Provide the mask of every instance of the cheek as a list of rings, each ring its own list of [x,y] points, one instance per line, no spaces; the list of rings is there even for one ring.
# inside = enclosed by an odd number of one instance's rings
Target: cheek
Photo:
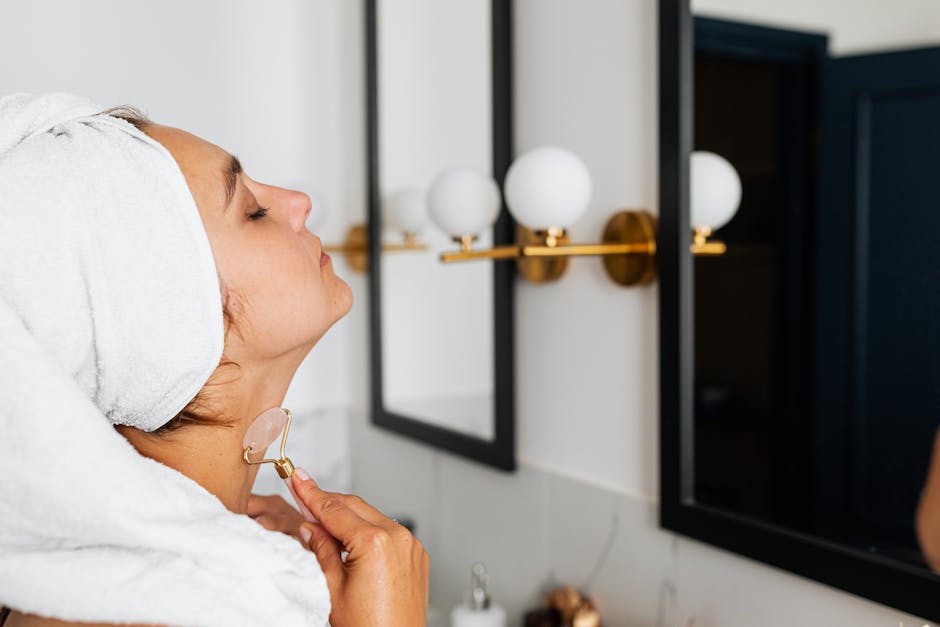
[[[237,303],[233,308],[233,314],[244,335],[245,348],[256,354],[268,356],[281,353],[301,345],[319,336],[325,328],[330,307],[330,295],[323,280],[319,266],[299,238],[286,238],[278,240],[259,238],[234,247],[220,271],[224,284],[228,287]]]

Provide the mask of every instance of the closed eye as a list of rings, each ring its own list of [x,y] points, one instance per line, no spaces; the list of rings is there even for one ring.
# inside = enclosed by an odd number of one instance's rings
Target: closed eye
[[[252,213],[248,215],[248,219],[254,221],[263,218],[268,213],[269,209],[259,206],[257,210]]]

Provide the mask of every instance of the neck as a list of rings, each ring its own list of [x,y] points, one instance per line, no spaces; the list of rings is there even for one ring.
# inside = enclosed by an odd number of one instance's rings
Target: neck
[[[256,417],[269,408],[281,406],[296,367],[284,369],[280,372],[269,364],[263,368],[242,367],[237,380],[214,384],[212,398],[225,399],[223,407],[216,407],[213,413],[233,420],[231,425],[192,425],[162,434],[151,434],[128,426],[119,426],[118,430],[141,454],[175,469],[191,478],[217,497],[231,512],[244,513],[259,466],[250,466],[243,460],[243,441],[247,428]]]
[[[118,426],[119,430],[137,450],[140,454],[160,462],[188,476],[218,498],[226,508],[235,513],[245,513],[248,499],[259,466],[247,465],[242,458],[242,435],[237,435],[235,427],[193,425],[162,435],[152,435],[130,427]]]

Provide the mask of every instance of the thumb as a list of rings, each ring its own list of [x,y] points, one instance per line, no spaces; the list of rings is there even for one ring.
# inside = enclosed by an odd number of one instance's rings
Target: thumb
[[[341,547],[337,540],[330,535],[321,525],[313,523],[304,523],[300,528],[299,532],[305,544],[315,555],[327,579],[331,590],[345,574],[344,566],[341,555]]]

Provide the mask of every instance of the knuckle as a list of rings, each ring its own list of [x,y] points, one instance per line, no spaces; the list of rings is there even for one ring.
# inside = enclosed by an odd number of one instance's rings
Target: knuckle
[[[383,551],[387,549],[391,543],[391,535],[383,529],[376,528],[375,530],[371,532],[368,541],[372,548],[377,551]]]
[[[411,545],[418,542],[408,529],[400,525],[396,525],[393,532],[394,538],[400,543],[406,545]]]
[[[344,496],[344,500],[350,505],[355,506],[359,506],[366,505],[366,501],[357,495],[350,494]]]

